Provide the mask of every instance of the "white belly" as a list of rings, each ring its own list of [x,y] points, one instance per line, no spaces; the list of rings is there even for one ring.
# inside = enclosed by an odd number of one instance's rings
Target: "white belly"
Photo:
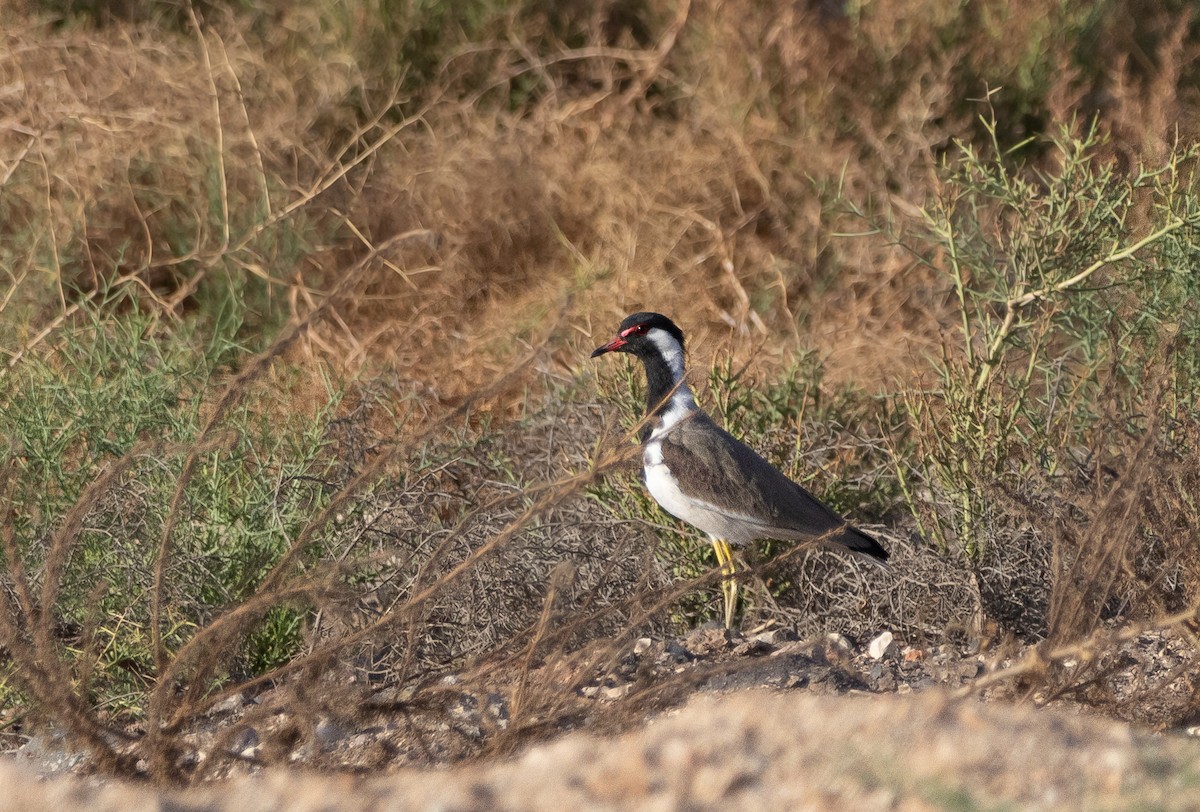
[[[643,455],[645,481],[649,492],[656,502],[670,514],[696,527],[714,538],[724,539],[737,546],[753,539],[753,535],[746,535],[746,529],[735,518],[722,513],[713,506],[701,501],[690,498],[682,492],[676,479],[662,459],[657,443],[652,441],[647,445]]]
[[[667,466],[663,464],[645,466],[644,472],[647,488],[654,499],[663,509],[674,516],[699,527],[702,519],[701,512],[679,489],[678,484]]]

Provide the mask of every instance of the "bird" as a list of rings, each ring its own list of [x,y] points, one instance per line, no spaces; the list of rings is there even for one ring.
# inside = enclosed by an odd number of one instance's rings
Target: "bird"
[[[737,581],[732,549],[763,539],[806,542],[852,551],[886,568],[889,554],[875,538],[856,528],[740,440],[728,433],[700,408],[686,380],[684,333],[669,317],[653,312],[636,312],[621,321],[614,339],[592,351],[592,359],[613,352],[632,354],[642,362],[646,375],[646,415],[640,433],[644,481],[651,496],[666,512],[708,534],[722,572],[725,628],[732,630],[737,601]]]

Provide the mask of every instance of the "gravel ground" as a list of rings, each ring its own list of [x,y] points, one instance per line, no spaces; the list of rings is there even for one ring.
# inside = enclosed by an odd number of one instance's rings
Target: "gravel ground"
[[[238,697],[213,711],[210,727],[195,731],[192,742],[202,763],[224,747],[229,766],[188,791],[155,791],[141,785],[89,776],[89,762],[53,737],[39,734],[0,762],[3,809],[413,809],[582,808],[953,809],[1015,806],[1038,809],[1194,808],[1193,791],[1200,782],[1200,744],[1179,726],[1164,734],[1154,714],[1141,714],[1140,723],[1098,717],[1079,692],[1052,694],[1004,679],[979,692],[969,686],[1022,657],[1019,648],[1008,659],[964,647],[911,645],[887,631],[857,642],[836,633],[803,641],[789,628],[744,635],[703,627],[677,639],[639,638],[584,681],[569,677],[570,663],[545,663],[536,676],[544,695],[553,695],[560,678],[568,713],[546,716],[552,729],[505,739],[531,712],[512,708],[513,690],[485,690],[471,680],[443,679],[440,702],[416,706],[401,697],[377,692],[369,712],[317,715],[307,728],[286,712],[260,713],[262,706],[288,707],[269,695]],[[1113,657],[1129,666],[1108,681],[1106,709],[1169,706],[1172,696],[1187,702],[1191,694],[1173,682],[1192,648],[1168,633],[1148,633],[1129,641]]]
[[[27,766],[0,760],[0,784],[6,788],[0,808],[75,810],[258,810],[712,809],[716,808],[906,810],[998,808],[1063,809],[1194,808],[1200,773],[1200,742],[1181,736],[1155,734],[1120,723],[1052,709],[953,699],[940,689],[909,695],[831,695],[759,689],[697,696],[682,709],[666,713],[641,730],[605,737],[577,733],[531,748],[516,757],[476,763],[451,770],[404,769],[380,775],[348,777],[277,768],[186,791],[156,791],[141,785],[61,777],[40,781]]]

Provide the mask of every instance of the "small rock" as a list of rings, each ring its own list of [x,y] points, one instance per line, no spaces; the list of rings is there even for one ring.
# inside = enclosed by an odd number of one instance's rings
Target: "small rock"
[[[502,727],[506,726],[509,719],[509,709],[507,699],[501,694],[493,692],[487,695],[487,710],[497,721]]]
[[[602,698],[609,700],[614,700],[622,698],[630,692],[633,686],[631,682],[622,685],[603,688],[601,691]]]
[[[636,656],[640,656],[650,649],[653,641],[648,637],[638,638],[633,647],[633,654]]]
[[[208,715],[213,716],[232,712],[242,708],[246,701],[244,694],[239,692],[228,697],[215,705],[208,711]]]
[[[734,647],[731,653],[734,656],[760,656],[768,654],[774,650],[774,646],[766,642],[756,638],[752,638],[741,643]]]
[[[335,745],[346,735],[346,731],[340,726],[328,719],[323,718],[317,722],[314,732],[317,741],[323,750],[327,750]]]
[[[849,639],[839,633],[829,633],[826,638],[823,652],[826,660],[831,663],[849,663],[853,653],[853,646]]]
[[[777,628],[755,635],[750,638],[750,642],[761,642],[773,647],[777,646],[785,642],[795,641],[797,637],[795,633],[792,629],[782,628]]]
[[[688,634],[684,641],[686,648],[696,656],[701,657],[727,650],[730,646],[729,633],[723,628],[705,628],[701,627]]]
[[[372,743],[373,739],[371,735],[365,733],[361,733],[350,737],[347,741],[347,750],[354,751],[360,751],[367,747]]]
[[[870,642],[868,649],[868,653],[871,658],[877,660],[882,658],[893,643],[894,637],[890,631],[884,631]]]
[[[796,641],[783,643],[779,648],[772,652],[770,656],[775,657],[801,657],[810,658],[814,655],[816,646],[810,642]]]
[[[258,732],[252,727],[246,727],[234,735],[230,741],[229,750],[245,758],[251,758],[256,755],[260,747],[261,742]]]
[[[909,648],[905,648],[903,652],[903,658],[905,662],[913,662],[925,660],[926,655],[925,651],[921,649]]]
[[[665,644],[664,653],[677,663],[682,662],[689,662],[695,659],[695,655],[677,641],[673,640]]]
[[[974,660],[967,660],[958,663],[958,675],[963,678],[970,679],[974,679],[980,674],[983,669],[982,663]]]
[[[833,632],[826,635],[826,645],[828,649],[833,649],[841,652],[847,654],[851,652],[853,647],[849,639],[839,633]]]

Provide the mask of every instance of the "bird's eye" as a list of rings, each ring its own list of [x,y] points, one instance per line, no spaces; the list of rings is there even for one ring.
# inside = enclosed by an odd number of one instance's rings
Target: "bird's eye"
[[[636,326],[634,330],[635,334],[640,335],[645,335],[648,331],[649,328],[648,325],[643,323]]]

